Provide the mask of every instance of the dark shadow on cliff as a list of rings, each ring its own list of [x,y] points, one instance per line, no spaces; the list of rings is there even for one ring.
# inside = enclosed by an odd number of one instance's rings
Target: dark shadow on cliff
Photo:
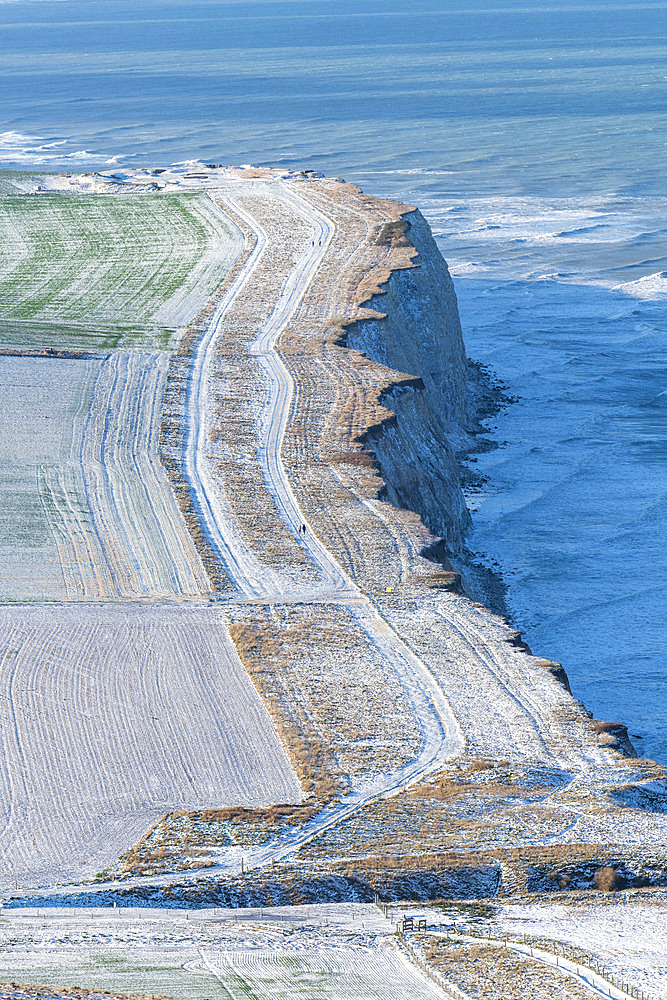
[[[483,491],[488,480],[487,476],[481,474],[476,468],[477,456],[502,447],[502,443],[491,437],[488,423],[518,400],[511,395],[506,384],[501,381],[493,370],[479,362],[468,359],[467,387],[474,424],[471,449],[457,454],[460,472],[461,487],[468,504],[475,494]],[[439,561],[445,556],[461,575],[464,591],[470,596],[511,622],[507,601],[508,587],[499,566],[484,560],[464,543],[459,550],[446,553],[437,545],[424,552],[425,557]]]

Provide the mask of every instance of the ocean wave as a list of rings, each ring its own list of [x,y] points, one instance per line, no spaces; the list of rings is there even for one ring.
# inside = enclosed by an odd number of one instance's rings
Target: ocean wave
[[[396,168],[380,170],[364,170],[365,174],[377,176],[390,175],[394,175],[407,176],[411,175],[424,176],[450,176],[456,173],[456,171],[433,168],[420,167],[414,168]]]
[[[660,238],[667,236],[667,228],[657,228],[635,234],[631,239],[634,242],[639,242]]]
[[[609,223],[601,223],[594,223],[576,228],[563,230],[564,231],[553,234],[558,238],[570,238],[581,235],[589,235],[604,229],[608,235]]]
[[[636,298],[647,300],[667,300],[667,271],[660,271],[633,281],[627,282],[614,286],[614,291],[619,291]]]
[[[112,165],[124,157],[108,156],[93,153],[85,149],[67,150],[71,140],[67,138],[43,137],[29,135],[13,130],[0,131],[0,163],[35,166],[50,165],[68,165],[88,162],[92,160]]]

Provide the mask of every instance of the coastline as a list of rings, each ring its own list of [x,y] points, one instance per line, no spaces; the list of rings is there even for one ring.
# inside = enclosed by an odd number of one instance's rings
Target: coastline
[[[450,859],[463,839],[467,872],[491,850],[508,860],[561,840],[574,812],[584,833],[580,842],[562,841],[568,864],[591,872],[612,849],[605,832],[612,822],[624,830],[626,863],[631,866],[647,846],[643,801],[661,809],[663,773],[652,762],[623,759],[623,729],[595,721],[572,696],[560,664],[534,656],[508,622],[462,593],[455,572],[429,559],[443,542],[463,544],[465,510],[458,458],[480,430],[468,398],[467,365],[451,278],[422,216],[409,206],[365,195],[353,185],[303,173],[293,176],[252,169],[243,188],[234,176],[205,175],[256,216],[278,248],[285,276],[267,259],[258,288],[217,337],[208,391],[219,404],[207,413],[210,459],[229,523],[280,583],[276,590],[236,595],[224,586],[225,567],[218,563],[216,606],[226,618],[241,661],[263,699],[301,780],[309,812],[296,856],[308,866],[305,883],[281,854],[282,880],[299,892],[321,880],[323,868],[343,872],[342,860],[364,849],[375,859],[355,861],[354,884],[387,886],[390,871],[412,872],[400,885],[417,887],[422,879],[421,855],[439,859],[428,892],[464,891],[464,883],[447,875]],[[255,344],[258,302],[271,318],[289,286],[289,268],[319,251],[293,207],[295,197],[331,221],[329,242],[281,333],[277,353],[295,386],[279,452],[309,531],[349,582],[342,589],[322,588],[305,546],[275,513],[282,485],[268,482],[258,462],[266,423],[256,403],[268,384]],[[197,820],[201,870],[182,864],[181,813],[171,813],[141,841],[131,870],[115,873],[128,887],[112,889],[107,882],[71,893],[76,898],[143,899],[137,879],[153,871],[155,891],[192,882],[191,899],[212,874],[222,893],[237,880],[238,853],[228,857],[215,846],[228,816]],[[184,371],[179,371],[162,433],[178,472],[182,467]],[[411,834],[400,843],[384,843],[385,832],[405,818],[427,832],[428,851]],[[282,838],[298,840],[285,821],[257,808],[252,822]],[[418,672],[447,699],[450,722],[431,708]],[[240,815],[234,822],[263,867],[266,851]],[[325,828],[316,820],[348,805],[356,806]],[[663,826],[655,813],[648,842],[662,844]],[[427,745],[434,753],[420,772],[410,770]],[[411,777],[390,785],[385,787],[397,764]],[[459,726],[464,746],[441,749]],[[373,625],[359,595],[369,602],[382,626]],[[140,175],[136,184],[150,197],[151,184]],[[616,816],[616,800],[636,806]],[[386,642],[405,652],[392,660]],[[201,315],[210,324],[214,302]],[[641,864],[628,878],[643,879]]]
[[[429,506],[418,489],[408,497],[400,489],[400,471],[392,482],[392,471],[396,474],[396,467],[390,460],[383,464],[373,446],[388,428],[396,426],[398,418],[391,405],[403,394],[425,390],[419,363],[412,369],[408,361],[404,370],[414,373],[387,384],[378,395],[378,404],[389,412],[386,416],[372,418],[357,439],[364,447],[363,454],[376,463],[384,484],[378,491],[378,497],[419,516],[434,538],[420,553],[443,568],[436,586],[460,592],[474,602],[479,600],[513,630],[512,642],[530,655],[540,657],[544,666],[573,698],[572,691],[566,668],[558,662],[533,652],[516,628],[505,603],[506,584],[500,572],[476,561],[466,546],[466,536],[471,526],[467,505],[463,519],[450,514],[452,521],[458,520],[458,530],[452,530],[449,539],[438,534],[438,515],[429,517]],[[387,312],[383,312],[384,297],[389,294],[389,284],[398,272],[421,266],[419,250],[410,241],[410,219],[415,218],[426,224],[417,209],[397,202],[378,238],[390,246],[392,256],[370,286],[365,282],[360,283],[351,317],[341,321],[340,346],[357,348],[371,360],[388,364],[387,352],[371,339],[370,350],[365,350],[363,327],[388,320]],[[458,484],[462,497],[464,477],[476,475],[469,464],[480,452],[495,449],[499,445],[488,437],[487,419],[514,401],[493,371],[483,370],[464,355],[466,396],[461,422],[454,429],[455,450],[450,468],[458,471]],[[631,758],[639,756],[629,737],[626,724],[597,719],[583,706],[597,732],[608,736],[608,746]],[[465,350],[458,317],[455,293],[445,261],[441,258],[456,316],[454,336]],[[360,196],[364,193],[355,185],[349,186]],[[382,209],[387,210],[386,199],[382,199]],[[441,317],[446,332],[447,317]],[[433,242],[432,248],[439,257],[439,251]]]

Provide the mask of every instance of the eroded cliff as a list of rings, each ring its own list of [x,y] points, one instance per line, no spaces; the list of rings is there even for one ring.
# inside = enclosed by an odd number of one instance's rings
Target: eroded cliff
[[[386,488],[383,494],[396,505],[417,512],[433,534],[442,538],[449,553],[459,551],[471,522],[461,488],[457,454],[471,449],[472,414],[466,383],[467,365],[455,292],[448,268],[420,211],[407,212],[400,223],[384,227],[376,242],[402,239],[414,249],[411,267],[392,271],[381,292],[364,304],[378,315],[360,319],[347,327],[346,344],[388,368],[411,374],[413,379],[396,383],[382,394],[381,400],[395,415],[369,430],[365,441],[374,450]]]

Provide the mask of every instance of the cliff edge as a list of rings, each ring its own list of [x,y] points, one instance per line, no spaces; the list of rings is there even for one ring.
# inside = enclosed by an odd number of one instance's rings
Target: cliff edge
[[[393,370],[412,373],[416,379],[388,387],[380,399],[393,412],[394,416],[369,430],[364,441],[374,450],[386,488],[383,494],[395,505],[416,512],[434,535],[442,537],[447,552],[459,551],[471,521],[462,492],[457,454],[471,449],[471,409],[466,384],[467,364],[455,292],[448,268],[420,211],[407,212],[399,225],[402,238],[414,248],[411,267],[393,270],[381,293],[373,296],[365,305],[378,313],[377,318],[360,319],[347,327],[346,345],[362,352],[368,358]],[[378,244],[392,239],[392,224],[386,225],[377,237]]]

